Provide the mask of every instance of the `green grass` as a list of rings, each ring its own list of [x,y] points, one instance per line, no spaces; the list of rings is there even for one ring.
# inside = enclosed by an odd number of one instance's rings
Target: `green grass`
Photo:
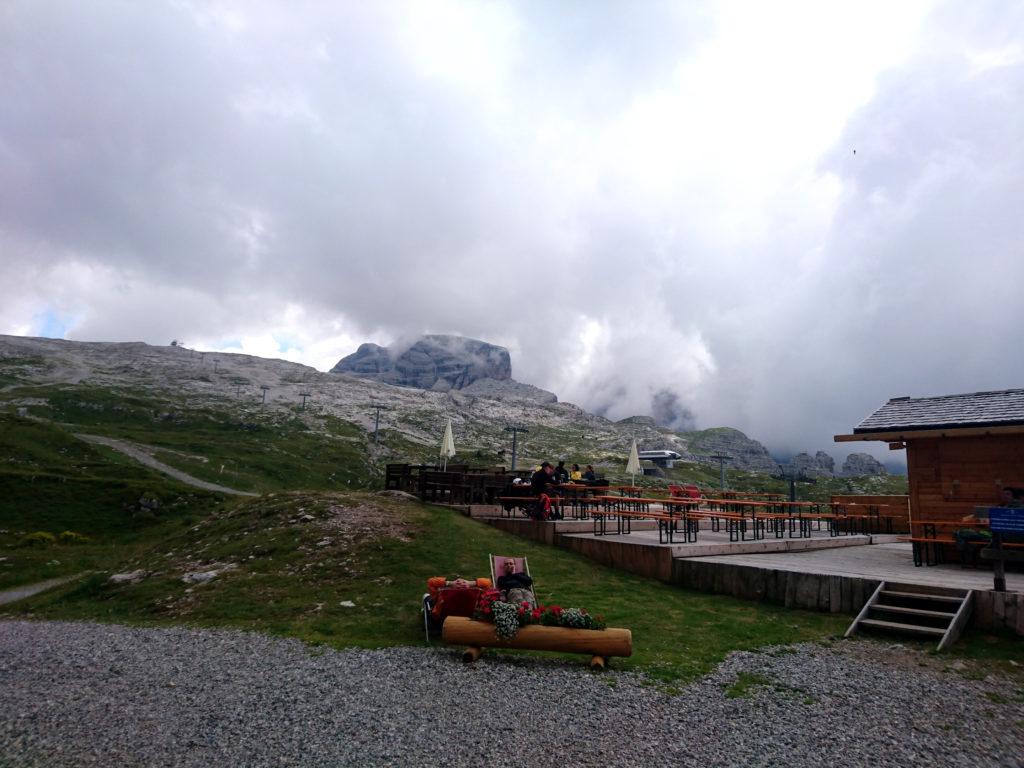
[[[48,405],[31,407],[36,420],[0,414],[0,588],[88,570],[97,572],[79,582],[24,601],[8,611],[44,618],[84,619],[154,625],[189,624],[250,629],[300,638],[316,645],[372,647],[422,644],[421,596],[429,575],[486,576],[488,552],[528,555],[541,602],[585,608],[633,631],[635,656],[613,662],[617,667],[640,670],[667,685],[703,674],[732,650],[826,640],[843,632],[851,617],[805,612],[691,592],[604,567],[573,553],[521,540],[447,510],[400,502],[347,490],[375,486],[380,474],[365,460],[367,435],[359,427],[315,411],[277,415],[227,399],[221,404],[195,408],[172,393],[150,395],[80,385],[24,388],[16,394],[47,399]],[[77,440],[73,431],[105,435],[153,446],[161,460],[204,479],[266,494],[257,500],[232,498],[184,487],[112,450]],[[1005,635],[974,635],[956,651],[977,670],[1024,663],[1021,644]],[[410,541],[375,534],[372,526],[347,535],[324,528],[332,505],[354,513],[363,508],[401,519]],[[67,530],[90,537],[88,543],[19,547],[27,532]],[[189,587],[179,579],[185,571],[208,569],[214,562],[240,565],[204,586]],[[782,482],[730,470],[729,486],[742,490],[782,490]],[[704,465],[679,465],[672,477],[713,487],[718,472]],[[113,586],[108,573],[141,568],[152,574],[138,584]],[[382,432],[387,448],[409,448],[402,437]],[[150,511],[139,500],[156,497],[162,503]],[[502,458],[480,449],[486,464]]]
[[[773,682],[767,677],[753,673],[741,672],[734,683],[726,688],[725,694],[726,698],[748,698],[752,696],[755,688],[771,686]]]
[[[377,471],[367,459],[363,431],[352,424],[308,410],[303,413],[273,414],[254,405],[240,406],[228,398],[220,407],[209,406],[197,407],[171,394],[161,397],[141,395],[133,391],[80,385],[30,388],[33,397],[47,398],[48,404],[32,406],[33,415],[58,422],[67,432],[80,432],[124,439],[155,448],[157,459],[201,479],[246,491],[260,492],[304,488],[325,490],[374,487],[378,482]]]
[[[0,413],[0,558],[0,589],[105,566],[150,545],[151,539],[162,531],[207,514],[223,502],[222,496],[187,487],[147,469],[113,451],[84,443],[59,426]],[[26,535],[41,530],[55,535],[71,530],[90,538],[89,543],[32,547],[19,545]],[[157,499],[161,505],[153,511],[139,504],[142,498]]]
[[[800,611],[689,592],[603,566],[568,552],[516,538],[447,510],[381,500],[361,495],[288,494],[266,499],[236,502],[211,516],[206,523],[163,537],[161,544],[118,563],[120,571],[142,567],[159,572],[137,585],[111,586],[101,574],[72,587],[19,604],[20,610],[39,617],[155,624],[189,623],[204,626],[227,626],[271,632],[338,647],[370,647],[423,644],[420,598],[430,575],[486,576],[489,552],[528,555],[541,602],[583,607],[605,616],[611,626],[628,626],[634,634],[634,657],[613,662],[621,668],[638,669],[660,682],[690,679],[707,671],[730,651],[834,637],[844,629],[848,618]],[[331,503],[347,508],[381,504],[414,532],[409,542],[386,538],[365,540],[353,547],[335,540],[324,548],[315,544],[328,534],[317,524],[294,524],[299,508],[321,520]],[[204,561],[239,562],[242,567],[188,593],[181,579],[180,554],[201,549]],[[341,607],[342,600],[353,600],[355,608]]]
[[[954,647],[947,653],[937,655],[941,658],[959,659],[967,663],[967,667],[962,673],[967,677],[980,679],[994,673],[1024,681],[1024,640],[1009,629],[999,630],[969,628]],[[1024,700],[1024,687],[1020,691]]]
[[[423,644],[420,600],[428,576],[486,576],[488,553],[527,555],[540,602],[581,607],[604,615],[610,626],[629,627],[633,632],[634,656],[612,661],[615,668],[638,670],[669,690],[708,671],[731,651],[773,647],[773,655],[790,652],[784,646],[799,642],[830,642],[844,631],[852,617],[810,612],[692,592],[605,567],[570,552],[520,539],[451,511],[359,493],[274,493],[263,498],[223,501],[203,517],[162,520],[131,541],[91,552],[86,545],[20,553],[18,557],[62,557],[81,551],[79,569],[103,567],[104,572],[17,604],[8,613],[51,619],[94,620],[143,625],[185,625],[240,628],[299,638],[314,645],[372,647]],[[967,674],[986,675],[994,669],[1020,672],[1011,664],[1024,656],[1024,643],[1007,635],[971,633],[948,657],[968,659]],[[375,524],[345,534],[329,526],[333,506],[340,520],[359,519],[360,509],[398,522],[408,541],[374,534]],[[179,579],[185,571],[210,569],[213,563],[236,563],[239,567],[202,586],[189,587]],[[110,585],[107,573],[140,569],[153,574],[135,585]],[[730,689],[729,696],[748,696],[757,685],[776,685],[764,680],[742,677]],[[787,689],[785,695],[804,695]]]

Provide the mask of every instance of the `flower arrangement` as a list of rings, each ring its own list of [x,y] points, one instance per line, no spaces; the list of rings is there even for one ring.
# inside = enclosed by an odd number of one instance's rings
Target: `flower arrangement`
[[[606,628],[606,623],[602,615],[590,615],[585,609],[575,608],[564,609],[557,605],[531,607],[526,601],[518,604],[502,602],[500,590],[489,589],[482,594],[478,602],[474,616],[476,620],[494,623],[497,637],[507,640],[513,639],[521,627],[533,624],[580,629],[602,630]]]

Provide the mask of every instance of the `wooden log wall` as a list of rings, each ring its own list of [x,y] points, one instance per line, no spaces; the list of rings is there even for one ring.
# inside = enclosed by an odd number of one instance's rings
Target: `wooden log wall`
[[[911,520],[943,521],[954,522],[973,512],[975,507],[999,504],[999,492],[1002,487],[1024,487],[1024,435],[976,437],[950,437],[907,441],[907,452]],[[945,554],[955,558],[956,551],[950,546]],[[951,535],[953,529],[947,529],[943,535]]]
[[[909,441],[907,445],[907,456],[912,519],[956,520],[973,511],[974,507],[998,504],[1001,486],[1024,487],[1024,436],[948,438]]]

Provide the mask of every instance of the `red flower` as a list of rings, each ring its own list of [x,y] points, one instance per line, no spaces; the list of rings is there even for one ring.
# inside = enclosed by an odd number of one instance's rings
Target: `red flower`
[[[562,612],[562,608],[559,606],[555,605],[550,607],[551,612],[559,616]]]
[[[531,615],[534,620],[536,620],[540,618],[542,614],[542,610],[540,608],[536,608],[538,609],[533,610]]]

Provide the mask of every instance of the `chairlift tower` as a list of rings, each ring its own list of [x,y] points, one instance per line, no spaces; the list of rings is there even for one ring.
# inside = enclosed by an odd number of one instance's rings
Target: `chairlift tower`
[[[516,471],[517,451],[517,439],[518,433],[528,433],[529,431],[525,425],[517,424],[515,425],[509,425],[505,427],[505,432],[511,432],[513,437],[512,441],[511,471]]]
[[[789,485],[789,501],[794,503],[797,499],[796,485],[798,482],[810,484],[816,484],[816,480],[806,475],[803,470],[797,471],[783,466],[779,475],[772,475],[772,479],[778,479],[788,481]]]
[[[382,410],[388,410],[387,406],[380,404],[374,404],[371,406],[375,411],[374,443],[379,444],[379,434],[380,414]]]
[[[260,389],[262,390],[261,407],[265,404],[267,390],[271,388],[267,385],[260,385]]]
[[[306,401],[308,397],[311,397],[311,393],[307,391],[308,392],[300,392],[299,394],[302,399],[302,403],[300,407],[300,411],[304,411],[306,407]]]
[[[720,488],[723,492],[726,487],[724,465],[726,461],[731,461],[733,457],[723,454],[715,454],[708,457],[717,461],[718,459],[720,472]]]

